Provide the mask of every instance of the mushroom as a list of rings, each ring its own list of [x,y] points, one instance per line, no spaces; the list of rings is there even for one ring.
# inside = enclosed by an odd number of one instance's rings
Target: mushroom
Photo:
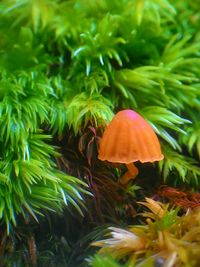
[[[128,169],[128,170],[120,179],[120,184],[127,184],[130,179],[134,179],[138,173],[138,169],[135,167],[134,162],[139,161],[143,163],[147,162],[151,162],[158,161],[162,160],[164,157],[161,151],[160,144],[156,135],[153,129],[139,114],[132,110],[128,109],[119,112],[115,115],[105,130],[99,144],[99,151],[98,158],[103,161],[106,160],[110,162],[117,163],[125,163]]]

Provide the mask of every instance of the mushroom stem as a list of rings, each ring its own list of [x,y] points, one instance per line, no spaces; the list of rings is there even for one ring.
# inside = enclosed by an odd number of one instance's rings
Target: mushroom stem
[[[128,169],[128,171],[120,178],[119,182],[124,185],[128,183],[131,179],[133,179],[137,176],[139,171],[138,170],[135,166],[134,163],[128,163],[130,164],[126,164],[126,165]]]

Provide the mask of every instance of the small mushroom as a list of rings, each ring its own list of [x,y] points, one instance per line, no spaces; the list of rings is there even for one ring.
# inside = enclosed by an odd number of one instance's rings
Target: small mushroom
[[[148,162],[160,161],[164,158],[160,148],[160,144],[156,135],[153,129],[139,114],[132,110],[128,109],[119,112],[116,114],[105,130],[99,144],[99,153],[98,158],[103,161],[106,160],[110,162],[117,163],[125,163],[128,169],[128,170],[120,179],[120,184],[127,184],[130,179],[134,179],[138,173],[138,169],[135,167],[134,162],[139,161],[143,163]]]

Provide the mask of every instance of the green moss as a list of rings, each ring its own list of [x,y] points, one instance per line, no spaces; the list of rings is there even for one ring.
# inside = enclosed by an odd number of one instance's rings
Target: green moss
[[[94,137],[89,138],[88,126],[98,129],[100,133],[118,110],[128,108],[136,110],[151,124],[159,137],[165,158],[159,165],[160,174],[156,176],[157,181],[180,185],[185,184],[198,189],[200,174],[199,164],[200,144],[199,138],[200,86],[199,80],[200,58],[200,37],[199,26],[200,20],[199,1],[141,0],[73,0],[69,1],[59,0],[2,0],[0,4],[0,145],[0,219],[7,227],[7,232],[17,224],[18,218],[31,216],[37,220],[46,211],[61,212],[66,204],[71,203],[81,214],[84,204],[83,196],[86,192],[85,181],[90,182],[83,173],[93,174],[103,172],[105,165],[96,163],[97,157],[96,145],[99,135],[93,130]],[[77,155],[76,169],[64,160],[65,146],[72,138],[77,146],[74,151],[68,152],[69,159],[73,152]],[[102,175],[116,181],[121,170],[111,169],[110,174]],[[78,151],[77,138],[84,141],[85,151]],[[89,157],[89,164],[83,168],[81,164]],[[91,167],[91,157],[95,163]],[[105,192],[106,184],[103,180],[103,186]],[[85,172],[79,172],[82,167]],[[70,128],[72,135],[68,134]]]

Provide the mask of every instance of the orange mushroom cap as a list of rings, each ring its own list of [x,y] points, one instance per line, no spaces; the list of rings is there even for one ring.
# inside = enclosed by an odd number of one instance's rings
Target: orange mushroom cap
[[[101,160],[106,160],[112,162],[124,163],[126,164],[137,161],[143,162],[152,162],[162,160],[164,157],[161,151],[160,144],[158,139],[153,129],[139,114],[132,110],[128,109],[119,112],[116,114],[105,130],[102,137],[100,141],[99,152],[98,158]]]

